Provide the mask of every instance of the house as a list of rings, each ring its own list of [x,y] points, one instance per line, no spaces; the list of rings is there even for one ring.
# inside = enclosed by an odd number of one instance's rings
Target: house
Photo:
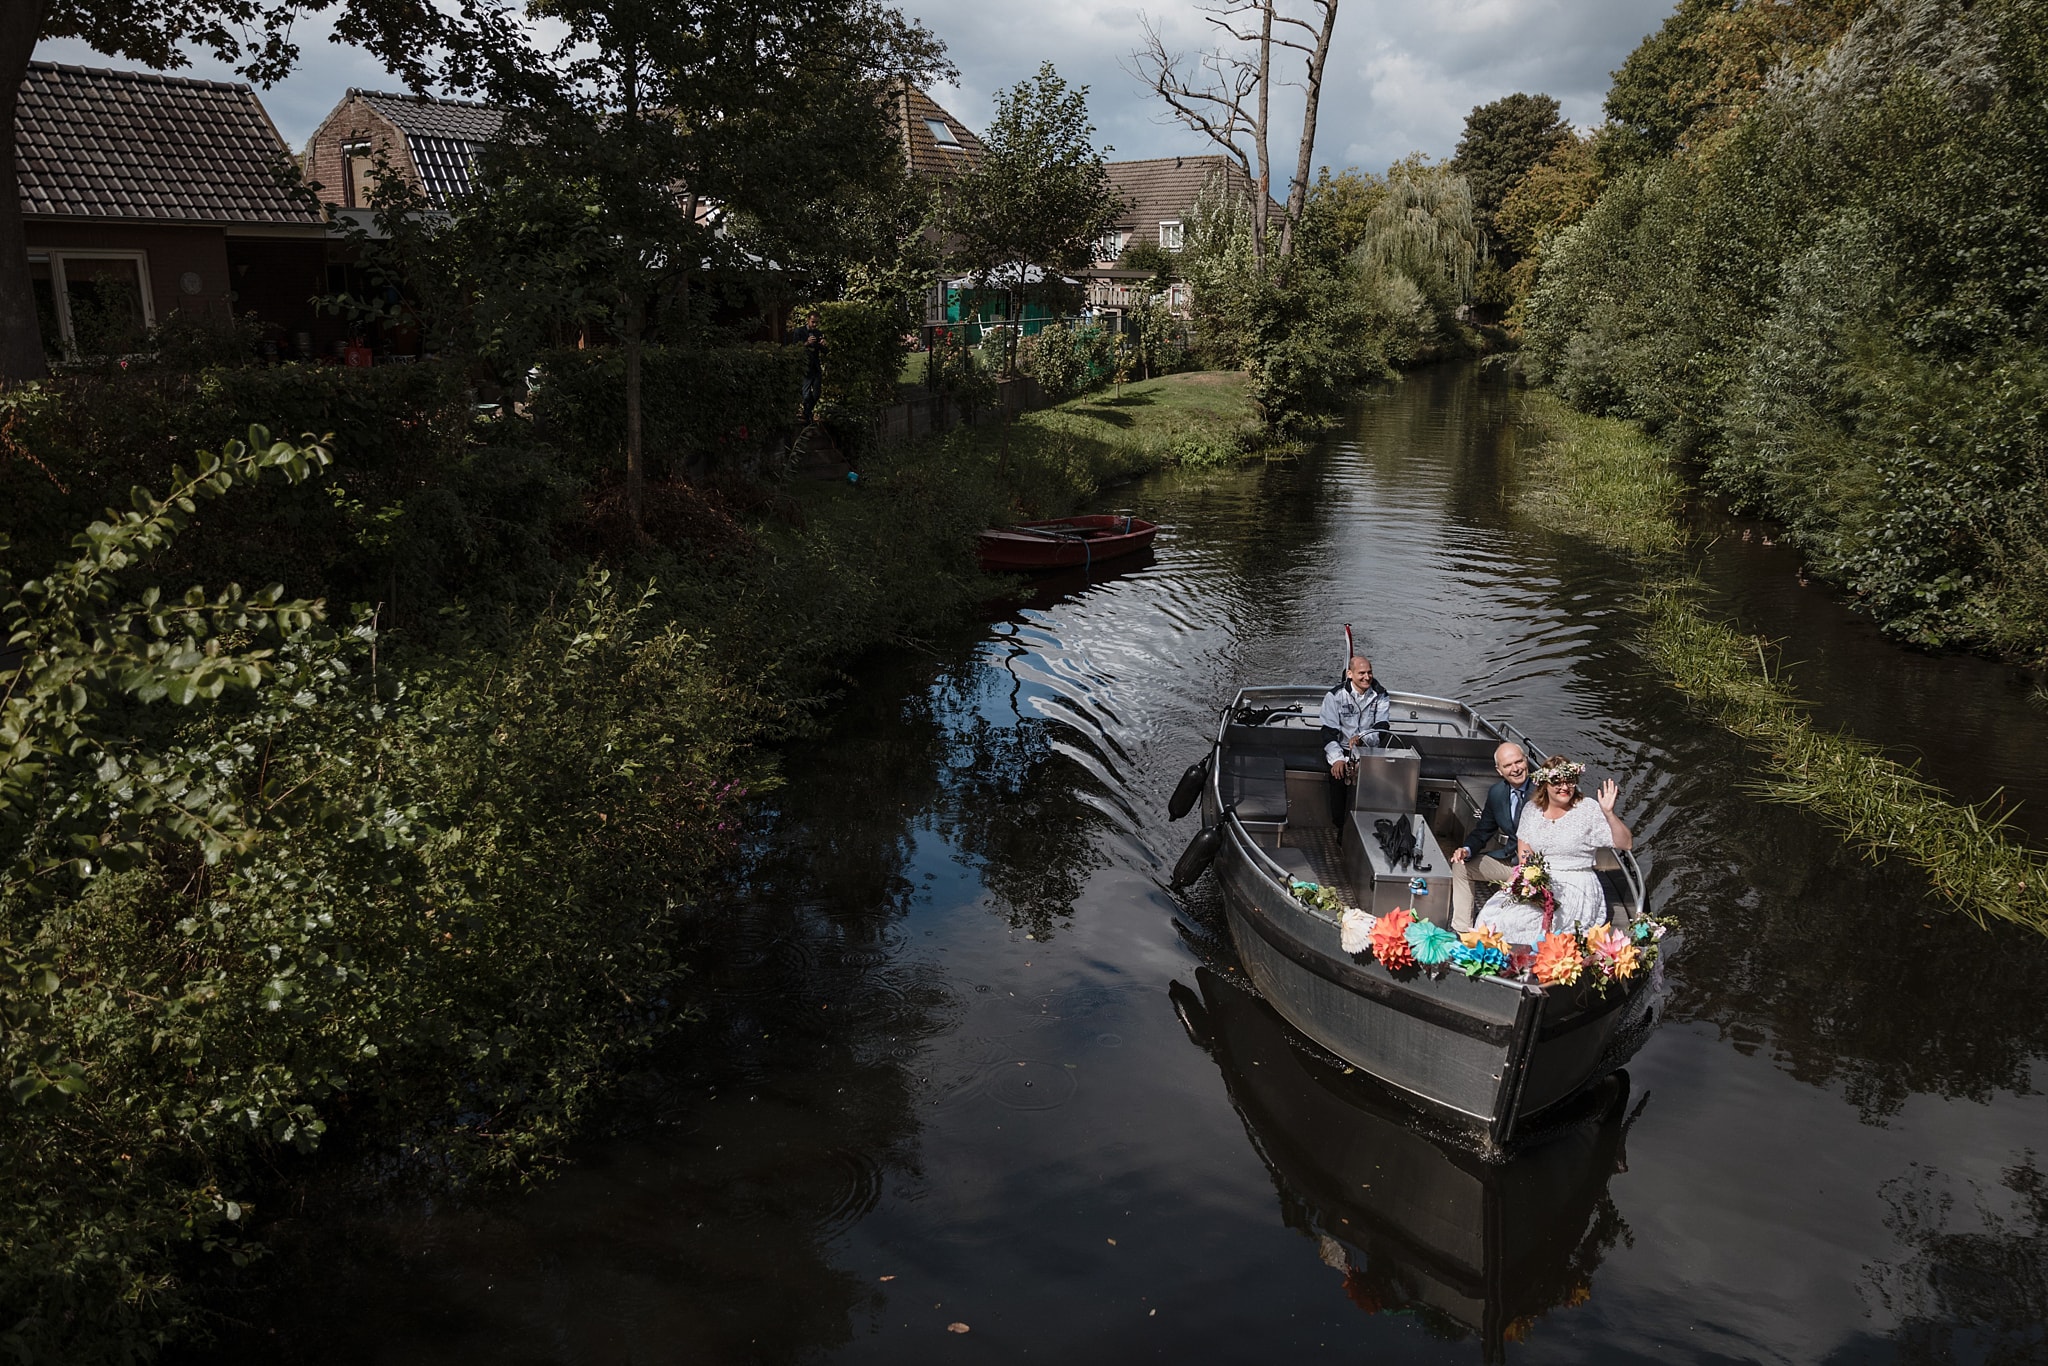
[[[280,354],[311,355],[324,339],[313,301],[324,290],[327,244],[324,217],[279,175],[290,163],[289,150],[248,85],[32,61],[20,89],[16,128],[17,174],[34,295],[46,352],[54,359],[121,352],[176,315],[221,323],[252,312]]]
[[[437,208],[469,189],[479,152],[500,133],[506,115],[502,109],[484,104],[412,94],[384,93],[351,88],[309,138],[303,160],[306,179],[318,186],[322,200],[343,211],[370,209],[379,158]]]
[[[985,145],[963,122],[942,107],[925,92],[905,80],[899,83],[893,105],[909,171],[914,175],[950,177],[975,167],[986,153]]]
[[[1177,253],[1182,249],[1197,198],[1212,175],[1221,175],[1229,188],[1247,194],[1255,192],[1251,181],[1231,159],[1221,154],[1113,162],[1105,164],[1111,181],[1127,208],[1118,223],[1099,243],[1095,260],[1086,273],[1087,302],[1098,309],[1121,309],[1141,302],[1148,273],[1122,268],[1117,264],[1125,249],[1140,239]],[[1169,308],[1184,317],[1190,305],[1185,284],[1174,284],[1168,298]]]

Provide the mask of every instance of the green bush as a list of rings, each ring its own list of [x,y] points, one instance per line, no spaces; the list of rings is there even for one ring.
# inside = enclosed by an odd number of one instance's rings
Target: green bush
[[[2048,657],[2048,613],[2036,584],[2048,527],[2041,372],[2048,288],[2048,10],[2017,0],[1965,7],[1934,0],[1887,0],[1872,6],[1809,70],[1782,69],[1739,122],[1678,158],[1656,160],[1611,182],[1585,217],[1553,239],[1527,308],[1526,353],[1532,372],[1581,409],[1641,419],[1679,451],[1702,459],[1706,484],[1736,505],[1781,520],[1819,572],[1845,583],[1892,634],[1921,645],[1972,645],[2023,657]]]
[[[774,714],[752,692],[727,682],[702,644],[661,621],[658,602],[591,577],[497,652],[451,652],[430,666],[396,671],[368,627],[326,632],[315,605],[262,594],[129,595],[125,577],[184,527],[193,504],[274,468],[300,484],[325,456],[259,438],[119,519],[91,527],[76,559],[15,592],[4,613],[27,658],[0,682],[0,1061],[13,1099],[0,1109],[0,1152],[10,1189],[0,1208],[0,1306],[16,1353],[47,1360],[126,1359],[187,1321],[189,1276],[246,1254],[250,1198],[300,1154],[338,1135],[406,1146],[428,1171],[521,1173],[556,1150],[616,1060],[683,1008],[677,933],[691,898],[734,845],[740,746]]]
[[[799,347],[764,344],[717,348],[650,346],[642,354],[643,438],[651,472],[745,467],[788,439],[799,417],[804,358]],[[541,376],[528,404],[536,433],[568,455],[571,469],[592,480],[623,467],[625,443],[624,353],[616,347],[548,351],[539,362]]]

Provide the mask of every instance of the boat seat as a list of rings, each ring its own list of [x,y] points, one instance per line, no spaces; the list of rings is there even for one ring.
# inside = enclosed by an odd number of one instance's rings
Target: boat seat
[[[1224,803],[1235,805],[1241,821],[1281,823],[1285,821],[1287,814],[1285,763],[1278,754],[1234,753],[1227,756],[1221,784]]]

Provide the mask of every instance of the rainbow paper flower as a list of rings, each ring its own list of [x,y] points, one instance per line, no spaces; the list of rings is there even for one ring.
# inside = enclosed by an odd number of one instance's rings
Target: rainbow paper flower
[[[1576,937],[1567,932],[1557,932],[1546,937],[1539,947],[1533,968],[1537,980],[1545,986],[1567,986],[1577,983],[1586,964]]]
[[[1396,908],[1375,920],[1371,935],[1372,951],[1380,963],[1390,971],[1413,966],[1416,960],[1406,936],[1406,930],[1416,919],[1409,910]]]
[[[1426,920],[1419,920],[1405,928],[1405,936],[1416,962],[1429,966],[1436,966],[1448,962],[1460,945],[1459,936]]]

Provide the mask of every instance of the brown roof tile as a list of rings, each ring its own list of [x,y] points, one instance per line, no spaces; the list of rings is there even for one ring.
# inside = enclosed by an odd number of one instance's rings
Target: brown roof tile
[[[906,138],[908,164],[913,173],[944,176],[956,174],[977,164],[985,152],[985,145],[966,125],[917,87],[905,84],[897,103],[901,135]],[[940,143],[935,122],[950,133],[954,146]]]
[[[289,161],[289,151],[248,85],[32,61],[20,90],[15,136],[21,204],[25,215],[213,223],[321,224],[322,214],[294,197],[278,179],[277,169]]]
[[[1157,241],[1156,233],[1160,222],[1186,221],[1200,192],[1210,175],[1221,170],[1232,187],[1250,191],[1249,178],[1228,158],[1219,154],[1114,162],[1105,164],[1111,181],[1127,208],[1118,221],[1119,228]]]

